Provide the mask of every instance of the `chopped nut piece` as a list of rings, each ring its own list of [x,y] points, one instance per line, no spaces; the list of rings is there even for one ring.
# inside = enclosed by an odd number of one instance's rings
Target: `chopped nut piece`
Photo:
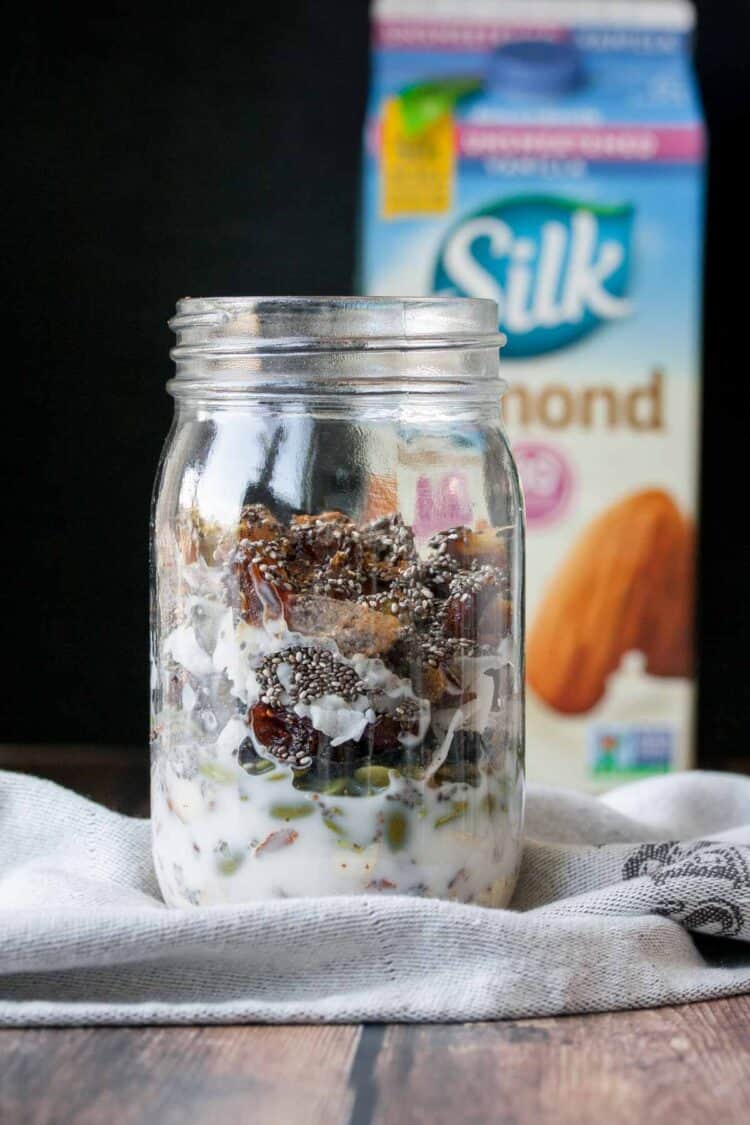
[[[474,531],[464,526],[458,526],[433,535],[428,545],[439,554],[446,554],[464,567],[468,567],[473,563],[500,565],[507,561],[506,538],[507,528],[490,528]]]
[[[178,519],[176,527],[177,542],[185,563],[189,565],[201,558],[210,565],[214,565],[225,557],[230,551],[235,541],[235,535],[225,527],[215,521],[207,521],[196,508],[192,508]]]
[[[339,510],[327,510],[316,515],[300,514],[292,516],[290,523],[290,527],[299,527],[304,528],[315,527],[321,524],[344,524],[350,527],[355,527],[354,521]]]
[[[240,517],[238,535],[240,541],[245,540],[256,541],[271,540],[283,534],[283,526],[277,518],[262,504],[251,504],[243,507]]]
[[[340,601],[320,595],[312,595],[308,597],[290,597],[286,612],[286,618],[290,630],[306,635],[315,635],[335,640],[342,654],[348,656],[358,653],[371,657],[383,655],[391,649],[401,634],[402,627],[396,618],[363,605]]]
[[[477,644],[484,646],[496,646],[509,631],[511,624],[511,614],[512,610],[511,601],[498,592],[488,602],[481,611],[477,628]]]
[[[426,663],[421,670],[420,681],[418,685],[420,695],[428,700],[433,704],[444,701],[448,697],[452,698],[454,702],[458,699],[460,692],[459,688],[448,675],[446,669],[442,666],[433,667]]]
[[[294,829],[279,829],[269,834],[255,849],[254,854],[255,858],[260,859],[264,854],[274,852],[292,844],[298,839],[299,833]]]

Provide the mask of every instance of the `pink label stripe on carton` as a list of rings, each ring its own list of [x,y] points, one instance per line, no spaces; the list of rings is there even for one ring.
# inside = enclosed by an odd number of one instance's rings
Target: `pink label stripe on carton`
[[[562,127],[460,124],[457,130],[457,149],[460,156],[469,159],[480,159],[524,156],[561,159],[581,159],[604,162],[660,162],[691,163],[703,159],[705,142],[701,127],[646,128],[641,126],[585,127]]]
[[[452,20],[381,20],[373,22],[373,43],[376,48],[397,49],[437,49],[451,51],[481,50],[493,48],[511,40],[540,38],[562,40],[570,37],[569,29],[557,25],[537,24],[526,25],[510,24],[500,25],[496,22],[487,22]]]
[[[555,128],[528,126],[460,124],[455,131],[457,152],[461,158],[480,160],[525,157],[549,159],[582,159],[593,162],[652,163],[700,163],[705,156],[705,133],[699,125],[677,128],[649,128],[638,126]],[[366,127],[366,143],[369,153],[378,154],[381,147],[381,128],[379,120],[371,120]]]

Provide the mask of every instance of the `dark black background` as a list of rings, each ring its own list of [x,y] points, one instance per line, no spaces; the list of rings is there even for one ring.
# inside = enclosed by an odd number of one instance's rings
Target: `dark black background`
[[[365,0],[287,0],[283,3],[137,9],[110,5],[86,19],[71,18],[70,9],[28,8],[3,27],[12,53],[5,72],[4,205],[3,412],[2,575],[5,672],[0,741],[144,744],[147,731],[147,528],[151,480],[170,416],[167,319],[181,294],[342,293],[352,289],[360,134],[367,84],[367,10]],[[749,0],[703,0],[699,5],[698,64],[711,138],[706,304],[701,636],[701,761],[706,764],[750,762],[743,740],[748,718],[746,639],[750,633],[746,379],[750,302],[747,293],[750,205],[747,139],[750,134]]]

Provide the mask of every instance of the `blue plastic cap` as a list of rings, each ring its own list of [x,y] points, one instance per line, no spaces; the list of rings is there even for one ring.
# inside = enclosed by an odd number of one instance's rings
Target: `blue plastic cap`
[[[518,41],[504,44],[491,55],[486,77],[490,85],[510,92],[533,95],[552,96],[565,94],[582,85],[585,79],[582,58],[574,42],[532,41]]]

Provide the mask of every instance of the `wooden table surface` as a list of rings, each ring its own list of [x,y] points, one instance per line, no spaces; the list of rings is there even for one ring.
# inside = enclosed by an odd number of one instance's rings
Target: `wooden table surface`
[[[0,1030],[0,1124],[5,1125],[167,1125],[185,1123],[251,1122],[255,1125],[370,1125],[517,1123],[521,1125],[650,1125],[750,1125],[750,996],[647,1011],[481,1024],[336,1026],[52,1029]],[[141,815],[147,812],[147,771],[145,763],[127,752],[80,748],[0,748],[0,768],[21,768],[51,778],[123,811]]]

